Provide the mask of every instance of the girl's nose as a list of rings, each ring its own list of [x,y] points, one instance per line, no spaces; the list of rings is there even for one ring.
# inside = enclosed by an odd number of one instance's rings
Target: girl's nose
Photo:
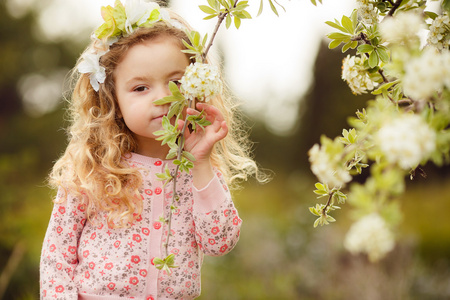
[[[164,85],[162,85],[158,87],[157,95],[158,99],[161,99],[167,96],[170,96],[171,94],[170,90],[169,89],[168,84]]]

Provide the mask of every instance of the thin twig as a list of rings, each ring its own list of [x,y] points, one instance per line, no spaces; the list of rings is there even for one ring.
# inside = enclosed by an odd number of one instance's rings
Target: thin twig
[[[218,22],[217,22],[213,32],[213,34],[205,51],[202,55],[202,58],[204,62],[206,59],[207,54],[213,44],[213,42],[220,26],[223,21],[228,13],[220,13],[218,17]]]
[[[327,211],[326,213],[328,207],[331,205],[333,194],[334,196],[334,192],[330,193],[328,200],[325,206],[322,211],[322,215],[326,215],[325,216],[327,215]]]
[[[225,18],[229,13],[230,12],[221,12],[218,16],[218,20],[216,24],[211,38],[203,54],[202,55],[202,60],[205,61],[206,59],[206,57],[210,49],[213,44],[215,38],[220,27],[220,26]],[[236,0],[234,4],[233,8],[236,7],[237,4],[239,0]]]
[[[22,240],[16,243],[10,256],[6,263],[6,264],[0,275],[0,299],[2,299],[5,292],[14,273],[18,270],[18,266],[23,258],[26,251],[26,247],[25,242]]]
[[[173,180],[173,190],[172,201],[171,206],[169,210],[168,227],[167,240],[166,238],[165,249],[165,258],[169,255],[168,251],[168,247],[169,241],[171,234],[172,209],[172,208],[178,199],[177,188],[177,176],[179,169],[180,165],[177,165],[177,166],[172,176]],[[182,129],[180,133],[179,143],[178,147],[179,146],[177,154],[177,160],[181,161],[181,158],[184,146],[184,142],[185,138],[184,136],[187,126],[188,122],[187,119],[189,115],[187,113],[186,115]],[[188,107],[190,108],[192,104],[192,99],[188,100]]]

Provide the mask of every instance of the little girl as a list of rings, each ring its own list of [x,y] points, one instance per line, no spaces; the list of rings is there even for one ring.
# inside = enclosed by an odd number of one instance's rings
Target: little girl
[[[121,30],[117,20],[111,20],[112,7],[102,8],[105,23],[93,34],[93,41],[79,60],[77,77],[70,103],[71,123],[68,147],[51,172],[49,181],[58,191],[42,250],[40,270],[41,299],[192,299],[200,295],[200,270],[204,254],[215,256],[223,255],[231,251],[238,241],[241,223],[227,185],[258,172],[256,164],[248,155],[248,145],[235,119],[234,109],[227,97],[220,95],[212,98],[208,104],[197,103],[196,109],[188,108],[184,114],[194,115],[203,110],[210,125],[201,130],[187,132],[184,146],[196,159],[190,173],[179,173],[177,177],[177,208],[171,207],[173,181],[166,185],[155,176],[164,172],[167,166],[172,173],[176,166],[166,158],[169,148],[157,141],[154,132],[162,129],[162,118],[168,113],[169,105],[154,105],[154,101],[170,95],[168,87],[170,81],[178,84],[192,58],[180,50],[186,49],[181,41],[190,42],[185,32],[187,24],[179,17],[153,3],[130,0],[123,7],[127,15]],[[155,258],[164,258],[166,249],[174,256],[173,269],[156,268]],[[168,241],[168,217],[172,209],[170,237]],[[145,14],[135,8],[145,6]],[[106,33],[110,38],[98,39]]]

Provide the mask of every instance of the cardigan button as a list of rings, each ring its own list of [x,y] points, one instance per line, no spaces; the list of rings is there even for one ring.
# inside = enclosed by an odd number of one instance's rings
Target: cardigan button
[[[162,190],[162,189],[158,187],[159,188],[156,188],[154,192],[156,192],[154,193],[158,195],[161,194]]]
[[[155,299],[151,296],[149,296],[145,299],[148,300],[153,300]]]

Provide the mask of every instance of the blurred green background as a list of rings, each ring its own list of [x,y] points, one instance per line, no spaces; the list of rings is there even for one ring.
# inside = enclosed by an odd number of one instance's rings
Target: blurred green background
[[[255,156],[261,166],[273,172],[273,179],[269,184],[261,185],[251,181],[234,193],[236,205],[244,221],[240,241],[233,252],[223,257],[205,258],[202,279],[203,290],[201,299],[450,299],[450,224],[447,215],[450,211],[450,167],[439,169],[431,165],[424,166],[428,178],[417,178],[408,184],[408,189],[401,202],[405,218],[397,232],[399,240],[396,248],[381,262],[371,265],[364,256],[352,256],[342,248],[342,239],[351,222],[345,208],[336,215],[338,222],[329,226],[313,229],[314,216],[307,210],[317,202],[313,190],[315,180],[310,172],[306,153],[322,134],[333,137],[341,133],[342,128],[348,128],[346,118],[365,106],[368,97],[354,96],[340,78],[340,68],[343,55],[338,51],[329,51],[324,42],[316,53],[310,53],[315,59],[312,83],[308,91],[299,101],[298,119],[292,130],[279,137],[249,112],[245,112],[255,146]],[[86,44],[89,33],[81,32],[82,38],[44,39],[37,24],[38,10],[19,8],[32,2],[24,0],[8,0],[0,2],[0,267],[0,299],[39,299],[39,259],[42,242],[51,211],[54,192],[47,188],[45,179],[54,161],[61,153],[66,145],[63,95],[65,77]],[[14,2],[16,8],[12,16],[6,6]],[[35,2],[42,6],[48,4],[51,0]]]

